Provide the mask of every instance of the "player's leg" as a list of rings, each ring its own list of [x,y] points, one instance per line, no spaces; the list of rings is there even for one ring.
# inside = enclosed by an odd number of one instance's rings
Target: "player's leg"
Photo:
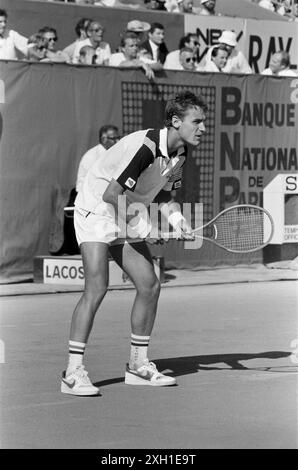
[[[95,314],[105,295],[107,290],[108,280],[108,245],[100,242],[86,242],[81,244],[81,249],[85,279],[85,289],[74,311],[71,324],[69,347],[69,361],[67,369],[62,381],[61,390],[64,393],[68,393],[78,395],[89,395],[98,393],[98,389],[91,384],[86,371],[83,365],[83,357],[85,349],[93,324]]]
[[[172,385],[176,383],[174,378],[162,375],[157,370],[154,364],[148,360],[147,353],[150,338],[155,320],[160,289],[160,283],[156,276],[151,255],[149,250],[145,242],[131,244],[117,245],[110,248],[110,252],[115,260],[129,276],[136,288],[136,295],[132,309],[131,316],[131,351],[130,358],[125,377],[125,382],[130,384],[151,385],[161,386],[166,385]]]

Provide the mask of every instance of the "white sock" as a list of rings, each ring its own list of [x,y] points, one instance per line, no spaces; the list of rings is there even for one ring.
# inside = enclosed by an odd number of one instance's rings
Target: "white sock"
[[[69,340],[69,360],[67,370],[68,373],[74,371],[77,367],[82,365],[83,363],[83,356],[85,351],[86,343],[83,343]]]
[[[148,346],[149,344],[150,336],[143,336],[131,334],[131,348],[129,366],[132,369],[136,369],[142,365],[145,359],[146,361],[147,358]]]

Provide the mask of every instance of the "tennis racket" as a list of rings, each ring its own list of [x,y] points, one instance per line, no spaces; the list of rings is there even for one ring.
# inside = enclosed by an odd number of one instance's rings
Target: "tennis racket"
[[[271,241],[274,230],[274,223],[272,217],[268,211],[263,208],[252,205],[236,205],[222,211],[206,224],[193,230],[195,238],[203,239],[213,243],[226,250],[233,253],[247,253],[256,251],[262,249]],[[175,238],[180,240],[187,241],[174,232],[161,233],[161,238],[165,240]]]

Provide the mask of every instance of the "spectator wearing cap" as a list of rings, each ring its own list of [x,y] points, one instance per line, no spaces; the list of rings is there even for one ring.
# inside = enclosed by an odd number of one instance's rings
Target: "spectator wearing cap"
[[[225,67],[229,56],[229,52],[227,48],[224,44],[218,44],[220,45],[214,47],[211,52],[211,61],[203,67],[202,71],[207,72],[222,72],[224,68]]]
[[[247,74],[252,73],[252,69],[249,65],[247,60],[242,52],[236,48],[237,44],[237,38],[235,32],[228,30],[224,30],[218,40],[219,44],[224,44],[228,50],[229,56],[227,62],[225,66],[222,70],[222,72],[227,73],[238,73]],[[212,51],[215,46],[211,46],[208,51],[206,57],[205,67],[209,65],[212,61],[211,57]]]
[[[81,47],[88,45],[93,47],[96,52],[96,65],[108,65],[111,54],[111,49],[109,44],[103,41],[104,29],[102,25],[97,21],[91,21],[87,28],[87,38],[82,41],[78,42],[75,48],[73,59],[73,63],[75,64],[79,62],[79,55]]]
[[[38,33],[42,35],[43,37],[47,42],[47,52],[46,56],[49,61],[54,62],[69,63],[70,61],[68,55],[66,54],[62,51],[56,49],[56,44],[58,40],[57,32],[55,28],[47,26],[45,26],[39,30]]]
[[[270,75],[288,77],[297,77],[297,75],[294,71],[290,69],[290,56],[288,52],[280,50],[276,52],[272,55],[269,63],[269,67],[265,69],[262,73],[262,75]]]
[[[7,22],[8,16],[6,10],[0,9],[0,59],[13,60],[18,59],[17,51],[21,52],[23,56],[27,56],[27,38],[23,36],[17,32],[11,29],[9,31],[7,28]]]
[[[136,36],[138,41],[138,45],[139,44],[146,40],[145,35],[150,29],[150,25],[149,23],[137,20],[133,20],[127,23],[126,32],[131,32],[135,33]]]
[[[201,7],[199,13],[200,15],[211,16],[216,15],[216,10],[215,12],[216,4],[216,0],[201,0]]]
[[[65,48],[64,47],[63,52],[69,57],[70,63],[71,61],[72,63],[74,54],[75,48],[78,42],[81,41],[85,40],[87,37],[87,29],[92,20],[87,18],[81,18],[77,23],[75,27],[75,32],[77,36],[77,39],[72,43]]]
[[[180,39],[179,44],[179,49],[172,51],[167,55],[166,60],[164,64],[164,69],[171,70],[179,70],[181,65],[180,60],[180,50],[185,47],[189,48],[193,51],[198,63],[199,61],[199,40],[196,33],[188,33]]]
[[[168,49],[164,41],[165,33],[163,24],[158,23],[152,23],[150,29],[148,36],[149,36],[147,40],[141,44],[140,48],[148,53],[149,57],[155,62],[158,62],[163,65],[166,59],[168,53]]]
[[[138,43],[136,34],[132,32],[126,32],[123,36],[121,40],[121,48],[122,52],[119,52],[112,54],[109,60],[109,65],[117,67],[134,67],[143,69],[148,79],[154,78],[154,73],[151,64],[155,64],[152,60],[145,58],[138,58]]]

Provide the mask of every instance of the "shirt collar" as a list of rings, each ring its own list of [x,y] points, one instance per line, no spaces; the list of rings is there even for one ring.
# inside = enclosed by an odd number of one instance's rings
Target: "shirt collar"
[[[163,156],[169,158],[167,144],[168,129],[166,127],[160,130],[160,137],[159,148],[162,155]]]
[[[149,39],[149,42],[151,46],[152,50],[156,51],[157,50],[159,46],[154,43],[154,42]]]

